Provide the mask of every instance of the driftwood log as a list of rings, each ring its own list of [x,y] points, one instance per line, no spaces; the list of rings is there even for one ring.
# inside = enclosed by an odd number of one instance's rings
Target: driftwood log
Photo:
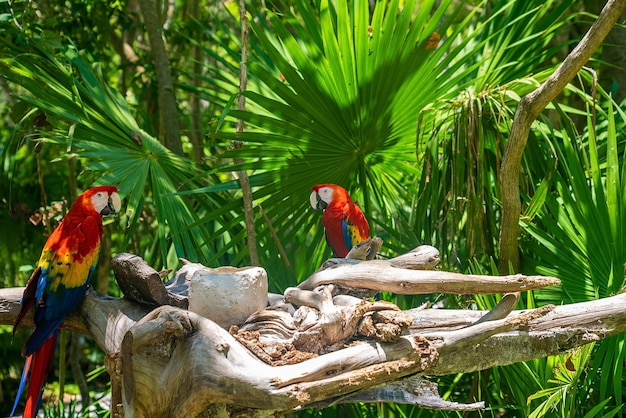
[[[485,407],[484,403],[462,404],[441,400],[436,386],[424,377],[474,371],[552,355],[626,330],[626,294],[591,302],[514,312],[520,291],[559,284],[558,278],[518,275],[497,277],[457,274],[431,270],[438,262],[438,250],[425,246],[392,260],[332,259],[297,287],[287,289],[283,295],[258,295],[267,301],[267,307],[253,313],[246,321],[226,327],[188,310],[189,280],[198,273],[239,274],[239,268],[211,269],[188,262],[171,281],[164,285],[161,275],[136,256],[120,253],[111,263],[125,298],[111,298],[90,290],[80,308],[65,321],[66,329],[91,336],[106,353],[105,364],[112,380],[113,417],[157,417],[244,416],[264,417],[309,407],[319,408],[346,402],[385,402],[408,403],[431,409],[473,410]],[[354,296],[384,290],[408,294],[431,293],[506,293],[493,311],[481,311],[419,308],[403,311],[391,303]],[[12,324],[19,310],[22,288],[0,289],[0,324]]]

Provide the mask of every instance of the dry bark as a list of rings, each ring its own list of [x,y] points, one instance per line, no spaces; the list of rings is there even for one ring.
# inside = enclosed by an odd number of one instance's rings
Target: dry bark
[[[392,303],[355,298],[352,286],[377,290],[487,292],[497,288],[516,292],[532,287],[559,283],[555,278],[515,276],[508,277],[470,276],[418,270],[438,258],[433,247],[420,247],[414,254],[387,261],[330,260],[328,268],[318,271],[299,287],[287,289],[284,295],[269,295],[269,306],[227,330],[211,320],[185,309],[185,282],[176,277],[165,286],[157,273],[136,256],[121,254],[113,259],[117,280],[130,293],[123,299],[104,296],[90,289],[80,308],[65,321],[66,329],[90,335],[107,354],[105,364],[112,380],[113,416],[137,417],[210,416],[268,416],[307,407],[321,407],[344,402],[384,402],[407,403],[434,409],[470,410],[484,408],[484,403],[460,404],[440,399],[436,386],[423,377],[474,371],[550,355],[626,331],[626,294],[591,302],[523,311],[513,311],[517,302],[516,293],[506,294],[492,312],[420,308],[402,311]],[[11,324],[17,315],[22,288],[0,289],[0,323]],[[183,308],[170,305],[156,306],[154,295],[163,300],[171,300]],[[332,270],[332,280],[322,275]],[[177,298],[162,295],[177,292]],[[393,267],[399,263],[409,268]],[[32,324],[32,315],[25,322]]]

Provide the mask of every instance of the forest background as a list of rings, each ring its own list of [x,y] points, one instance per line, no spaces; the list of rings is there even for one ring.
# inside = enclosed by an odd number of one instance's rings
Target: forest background
[[[271,292],[280,292],[306,278],[331,254],[324,241],[319,215],[308,206],[309,187],[320,182],[343,185],[363,207],[374,233],[385,241],[380,257],[391,257],[427,243],[440,249],[443,270],[497,274],[501,213],[499,171],[518,100],[546,79],[582,37],[604,5],[604,1],[472,0],[310,1],[221,2],[133,0],[0,1],[0,6],[0,149],[3,158],[0,167],[0,287],[23,286],[38,259],[44,241],[78,192],[94,184],[117,183],[124,198],[125,213],[108,223],[94,288],[103,293],[120,295],[108,267],[111,256],[124,251],[140,255],[156,268],[178,268],[178,256],[210,266],[259,264],[268,271]],[[533,125],[523,157],[520,192],[522,200],[519,272],[555,276],[563,280],[560,287],[524,293],[519,308],[593,300],[623,291],[626,256],[626,167],[624,158],[626,29],[617,25],[591,61]],[[623,416],[625,336],[619,335],[558,356],[477,372],[437,378],[443,398],[459,402],[485,401],[489,408],[474,416]],[[97,416],[106,416],[107,375],[103,368],[103,353],[87,338],[63,333],[58,360],[45,396],[48,416],[74,416],[80,398]],[[19,353],[28,332],[11,337],[12,327],[0,326],[0,416],[8,413],[23,361]],[[433,416],[433,412],[406,405],[355,404],[299,412],[296,416]],[[489,309],[499,296],[384,295],[405,310],[426,303],[445,308]],[[67,402],[61,407],[52,406],[60,392]]]

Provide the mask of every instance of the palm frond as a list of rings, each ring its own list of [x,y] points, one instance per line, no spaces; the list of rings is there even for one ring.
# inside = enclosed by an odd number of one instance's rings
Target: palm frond
[[[15,44],[5,46],[0,61],[3,77],[22,88],[21,100],[42,111],[51,127],[45,131],[42,141],[64,147],[67,153],[74,153],[83,158],[85,167],[99,177],[97,183],[117,184],[121,193],[126,196],[130,223],[128,231],[133,231],[139,219],[147,194],[152,194],[156,203],[157,216],[159,220],[157,231],[161,260],[164,264],[170,244],[174,245],[179,255],[198,260],[211,258],[211,254],[203,244],[209,235],[202,226],[193,230],[184,228],[186,224],[194,222],[199,217],[182,198],[170,195],[189,183],[189,179],[198,176],[199,172],[189,160],[172,154],[154,137],[139,127],[125,101],[114,91],[107,87],[97,64],[90,66],[73,47],[47,43],[44,39],[25,39],[19,34],[24,43],[18,51]]]
[[[542,274],[550,274],[560,278],[562,282],[561,286],[534,292],[537,299],[544,303],[576,302],[606,297],[621,291],[624,285],[624,264],[626,260],[624,253],[624,197],[626,193],[624,178],[624,159],[619,157],[624,153],[624,144],[618,141],[618,133],[626,124],[623,114],[615,115],[610,98],[601,121],[596,125],[589,115],[586,135],[578,135],[571,125],[567,125],[553,137],[560,139],[554,145],[559,163],[550,183],[555,198],[545,200],[545,206],[537,212],[532,221],[528,217],[522,222],[522,226],[532,239],[527,242],[524,260],[528,267]],[[588,369],[590,376],[585,382],[599,381],[599,394],[585,394],[583,398],[591,397],[599,400],[612,399],[606,405],[606,409],[619,407],[624,389],[622,374],[624,363],[623,336],[616,336],[596,344]]]

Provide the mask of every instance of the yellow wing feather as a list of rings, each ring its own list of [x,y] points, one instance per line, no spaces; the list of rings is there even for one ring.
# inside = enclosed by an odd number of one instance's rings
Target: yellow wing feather
[[[84,257],[78,259],[76,250],[72,250],[63,244],[56,252],[50,249],[45,249],[42,253],[39,264],[44,272],[46,272],[50,285],[49,289],[54,293],[61,284],[67,289],[78,287],[84,285],[89,275],[89,270],[95,266],[98,260],[98,256],[99,248],[96,248]]]

